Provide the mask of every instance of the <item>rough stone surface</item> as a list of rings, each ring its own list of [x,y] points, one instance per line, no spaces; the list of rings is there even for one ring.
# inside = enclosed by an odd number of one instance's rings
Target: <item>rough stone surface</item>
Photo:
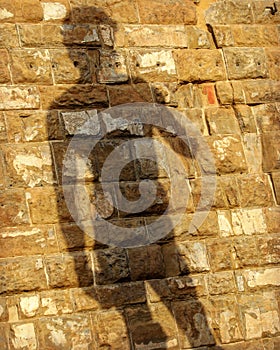
[[[144,350],[161,349],[184,350],[278,350],[280,346],[279,280],[280,272],[279,230],[280,216],[280,161],[279,157],[280,109],[280,1],[266,0],[0,0],[0,344],[0,350]],[[112,117],[104,109],[128,103],[130,107]],[[153,107],[138,114],[140,103],[151,103],[161,113],[154,113]],[[144,208],[141,203],[154,193],[149,205]],[[69,145],[74,146],[70,159],[65,158]],[[65,200],[66,195],[73,206],[71,214]],[[209,167],[211,155],[216,171]],[[143,246],[135,239],[135,235],[147,244]],[[128,126],[127,119],[131,116],[134,122]],[[123,199],[129,202],[126,208],[122,207]],[[148,124],[140,123],[145,115]],[[87,130],[82,127],[89,122]]]

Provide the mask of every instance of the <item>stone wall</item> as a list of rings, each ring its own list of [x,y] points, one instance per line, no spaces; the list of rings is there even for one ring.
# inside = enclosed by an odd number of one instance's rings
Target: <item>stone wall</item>
[[[279,249],[280,193],[279,122],[280,98],[280,1],[226,0],[0,0],[0,228],[0,349],[81,350],[88,349],[173,349],[276,350],[280,348],[279,288],[280,284]],[[186,182],[191,191],[183,221],[166,236],[143,247],[124,248],[108,246],[85,233],[76,225],[65,204],[62,186],[62,166],[69,141],[80,125],[97,111],[128,102],[156,102],[177,111],[199,128],[215,160],[217,185],[214,202],[208,214],[204,207],[199,214],[207,216],[202,225],[191,231],[189,227],[201,195],[201,169],[193,154],[169,133],[150,127],[141,135],[156,137],[179,154],[186,171]],[[122,228],[134,227],[150,237],[158,233],[150,232],[148,223],[163,215],[169,199],[170,185],[166,172],[147,159],[140,159],[127,165],[121,175],[121,188],[129,200],[139,198],[138,187],[140,179],[151,179],[157,188],[156,199],[150,207],[136,216],[113,208],[100,186],[100,177],[104,159],[122,142],[135,136],[127,130],[122,130],[102,139],[90,156],[85,186],[100,217]],[[83,154],[82,145],[76,161]]]

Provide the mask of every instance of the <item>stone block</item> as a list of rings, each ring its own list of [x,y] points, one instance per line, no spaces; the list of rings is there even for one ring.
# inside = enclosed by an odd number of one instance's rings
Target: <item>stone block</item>
[[[132,248],[128,250],[129,266],[131,274],[131,280],[134,281],[148,279],[160,278],[165,277],[165,272],[163,258],[160,245],[149,245],[151,246],[144,247]]]
[[[279,149],[280,143],[279,132],[270,132],[263,134],[261,137],[263,154],[262,155],[262,161],[263,171],[265,172],[269,172],[278,171],[280,168],[279,155]]]
[[[226,136],[212,136],[207,138],[206,140],[212,152],[215,161],[217,174],[221,174],[240,173],[247,171],[247,167],[246,163],[243,149],[239,135],[230,135]]]
[[[1,259],[0,264],[1,276],[2,276],[0,289],[2,293],[16,293],[26,291],[42,290],[47,288],[47,281],[44,269],[43,261],[41,257],[21,257],[17,258],[11,258]]]
[[[172,307],[178,327],[180,346],[180,348],[192,348],[204,345],[208,345],[215,344],[214,336],[213,335],[208,320],[210,320],[210,315],[207,315],[205,307],[205,301],[200,302],[200,301],[194,299],[189,301],[182,301],[174,302]],[[207,310],[209,310],[209,305],[207,305]]]
[[[213,274],[208,274],[206,278],[209,292],[211,295],[226,294],[233,293],[236,291],[234,277],[233,272],[223,271],[221,272],[217,272]]]
[[[261,264],[275,264],[279,263],[280,258],[280,239],[279,235],[275,234],[275,235],[259,237],[256,237],[256,241],[258,252],[262,252],[260,253],[259,257]]]
[[[171,50],[160,50],[156,51],[146,50],[141,50],[130,50],[128,61],[130,71],[134,82],[145,82],[143,81],[160,82],[162,81],[167,82],[172,82],[177,81],[177,76],[175,63]]]
[[[243,143],[244,151],[248,167],[248,172],[251,173],[261,173],[262,171],[262,155],[261,138],[260,136],[254,133],[248,133],[243,136]]]
[[[38,312],[40,304],[40,298],[38,294],[31,294],[33,295],[24,296],[20,296],[18,301],[19,311],[20,318],[24,319],[25,318],[29,318],[33,317],[38,314]]]
[[[47,272],[49,286],[53,288],[70,287],[85,287],[89,286],[93,284],[93,274],[91,266],[91,259],[88,253],[80,252],[76,252],[71,254],[49,255],[44,258],[46,267],[46,274]]]
[[[245,270],[241,273],[244,278],[246,284],[249,289],[256,289],[268,287],[276,287],[280,285],[280,279],[279,268],[275,267],[277,268],[269,268],[256,270],[250,269],[252,270]]]
[[[73,307],[74,302],[72,299],[72,295],[71,295],[69,290],[54,290],[56,289],[48,291],[44,291],[40,293],[40,307],[39,309],[40,315],[45,316],[57,316],[57,315],[73,313],[74,309],[74,305]]]
[[[280,16],[279,11],[272,13],[271,9],[269,7],[273,8],[273,4],[270,3],[264,0],[260,1],[258,0],[259,1],[254,1],[252,5],[252,9],[255,21],[255,23],[262,24],[271,24],[275,23],[279,24],[280,22]],[[280,5],[280,2],[276,0],[275,4],[278,9]]]
[[[109,308],[123,307],[125,305],[129,305],[142,303],[146,303],[146,290],[143,282],[134,282],[130,283],[121,283],[112,285],[96,286],[96,292],[98,297],[98,301],[102,309]]]
[[[8,339],[8,325],[6,324],[2,324],[1,322],[0,329],[0,345],[3,350],[9,350]]]
[[[121,52],[113,51],[115,52],[109,51],[101,51],[100,58],[100,65],[97,71],[97,79],[99,83],[119,83],[128,81],[128,76],[126,64],[126,60],[124,54]]]
[[[214,38],[218,48],[235,46],[235,42],[233,34],[233,29],[232,31],[233,25],[214,25],[212,26],[211,26]]]
[[[35,328],[35,324],[30,322],[31,323],[27,323],[13,324],[10,327],[10,339],[9,337],[10,345],[10,349],[15,350],[23,349],[26,348],[34,350],[38,350],[38,345],[36,337]]]
[[[71,11],[75,12],[73,14],[76,21],[83,23],[85,20],[90,23],[107,23],[116,26],[116,23],[138,23],[139,19],[137,12],[137,8],[135,3],[130,0],[123,0],[121,3],[117,1],[113,0],[106,0],[106,7],[103,0],[95,0],[92,6],[82,8],[78,6]],[[89,1],[89,5],[92,3]],[[79,5],[79,2],[76,3]]]
[[[46,185],[50,185],[55,183],[54,173],[50,148],[48,145],[36,144],[26,146],[20,145],[7,146],[3,149],[7,170],[8,182],[10,186],[17,186],[21,185],[29,187],[41,186]]]
[[[255,106],[251,107],[254,115],[256,119],[257,126],[260,133],[279,132],[280,132],[280,118],[279,114],[278,105],[273,103],[268,103],[270,104],[262,104]]]
[[[267,229],[269,233],[278,233],[279,229],[280,215],[280,210],[278,207],[275,207],[271,208],[265,208],[264,211],[265,218],[267,225]]]
[[[276,201],[279,206],[280,202],[280,172],[274,172],[276,173],[272,173],[271,177],[273,185],[274,193],[275,193]]]
[[[265,339],[263,340],[264,350],[277,350],[280,346],[280,339],[278,336],[277,338],[267,339]]]
[[[3,228],[0,234],[0,243],[2,248],[0,254],[0,258],[14,257],[18,256],[27,255],[32,255],[47,254],[51,253],[58,252],[58,248],[54,230],[52,226],[37,226],[28,227],[30,226],[26,226],[19,228]]]
[[[256,133],[257,130],[254,116],[255,112],[254,107],[252,107],[245,105],[234,105],[233,107],[242,133]]]
[[[270,184],[266,175],[245,175],[237,179],[239,189],[241,206],[244,208],[249,207],[256,207],[269,206],[272,202],[272,193]]]
[[[104,348],[108,347],[116,350],[129,349],[130,347],[130,338],[125,319],[125,316],[122,311],[113,310],[111,311],[93,313],[91,317],[93,326],[93,339],[97,345],[93,349]]]
[[[26,83],[41,84],[52,84],[51,66],[51,62],[50,57],[48,50],[43,49],[39,50],[35,49],[27,49],[23,50],[11,50],[11,71],[14,82],[18,84]]]
[[[185,50],[183,49],[174,51],[174,57],[176,64],[179,79],[183,81],[191,82],[196,81],[210,81],[225,80],[226,76],[225,67],[221,52],[217,50],[209,50],[205,49],[195,50]]]
[[[208,108],[205,110],[206,120],[207,122],[210,130],[210,134],[236,134],[240,133],[240,130],[237,119],[236,119],[234,111],[232,108]]]
[[[108,88],[110,103],[113,106],[122,104],[126,103],[143,102],[153,103],[153,100],[150,88],[148,84],[144,83],[138,83],[140,84],[126,85],[116,85],[108,86]]]
[[[188,36],[189,43],[188,46],[191,49],[207,49],[211,48],[212,44],[210,33],[204,30],[194,26],[188,26],[186,29]],[[178,45],[173,45],[176,46],[180,46]]]
[[[4,0],[1,7],[2,7],[1,12],[0,18],[2,21],[13,22],[40,22],[43,18],[43,12],[41,4],[38,0],[18,0],[11,3],[11,2]]]
[[[189,35],[185,29],[184,25],[170,25],[166,26],[142,25],[141,26],[137,25],[126,26],[120,27],[116,33],[115,38],[117,47],[189,47]],[[204,37],[200,41],[203,48],[203,41]]]
[[[217,96],[221,104],[225,104],[225,105],[229,104],[233,104],[232,103],[234,99],[233,89],[231,84],[230,82],[226,82],[220,81],[222,82],[218,82],[215,84]]]
[[[267,48],[266,51],[268,65],[269,77],[272,79],[278,80],[280,75],[280,52],[279,48]]]
[[[242,330],[237,304],[235,298],[226,296],[228,297],[213,297],[210,299],[212,315],[213,315],[213,327],[217,328],[219,336],[220,341],[224,344],[235,342],[243,339]],[[240,349],[239,347],[235,350]]]
[[[126,313],[128,321],[128,327],[131,335],[133,346],[137,349],[149,349],[149,347],[155,348],[164,347],[167,349],[178,349],[179,347],[175,322],[171,311],[162,303],[155,303],[147,307],[146,305],[138,306],[134,308],[127,308]]]
[[[97,250],[93,252],[94,271],[95,279],[96,284],[109,284],[119,282],[126,280],[130,280],[130,275],[128,263],[128,258],[125,250],[121,248],[112,248],[114,249]]]
[[[52,68],[54,79],[55,84],[80,83],[85,84],[87,83],[91,83],[92,81],[89,58],[85,50],[76,50],[70,49],[66,50],[60,49],[54,49],[50,51],[50,59],[52,64]]]
[[[224,208],[222,207],[229,208],[234,208],[239,206],[240,204],[239,191],[237,184],[237,178],[233,176],[221,176],[218,180],[218,186],[220,186],[222,190],[221,191],[221,196],[223,200],[221,203],[224,203],[224,205],[219,207]]]
[[[223,48],[224,52],[227,68],[229,79],[237,79],[260,78],[266,78],[268,75],[268,69],[267,69],[265,52],[263,48]]]
[[[228,270],[232,267],[231,260],[232,253],[233,251],[231,242],[227,239],[223,239],[219,238],[221,239],[215,239],[207,242],[207,249],[211,268],[213,272],[224,270]]]
[[[235,268],[242,268],[250,266],[257,266],[259,263],[259,259],[260,251],[259,251],[257,246],[255,237],[238,237],[240,238],[235,238],[233,241],[233,247],[234,251],[233,258],[233,263]]]
[[[55,109],[59,108],[63,109],[76,108],[82,107],[84,109],[95,108],[108,107],[108,99],[106,89],[106,87],[101,85],[88,85],[90,84],[82,85],[75,85],[77,86],[69,85],[47,86],[40,86],[40,91],[42,107],[44,109]],[[1,89],[0,92],[1,95]]]
[[[220,236],[223,237],[229,237],[234,234],[233,233],[231,218],[230,211],[228,210],[218,210],[217,212],[218,216],[218,220],[220,232]],[[211,247],[210,248],[211,250]]]
[[[141,23],[154,24],[196,24],[196,8],[192,1],[186,0],[180,0],[175,3],[171,0],[166,0],[162,1],[158,0],[140,0],[138,2],[139,14]]]
[[[25,197],[24,190],[20,189],[9,189],[0,191],[0,200],[1,204],[0,209],[0,227],[5,227],[25,224],[29,224],[29,217]]]
[[[38,327],[38,336],[39,348],[46,349],[53,349],[53,350],[77,348],[93,348],[94,345],[92,337],[91,329],[92,327],[89,315],[83,314],[71,314],[73,315],[59,317],[45,318],[41,318]]]
[[[33,224],[44,224],[61,222],[70,221],[71,223],[72,219],[68,210],[63,196],[62,189],[58,188],[50,187],[36,187],[38,188],[29,189],[26,193],[26,197],[30,212],[31,220]]]
[[[73,288],[70,290],[71,296],[71,300],[73,300],[73,305],[75,312],[85,312],[92,310],[94,311],[99,309],[100,307],[97,294],[96,289],[95,287],[88,287],[84,288]]]
[[[230,24],[234,24],[253,23],[253,16],[250,4],[241,0],[231,0],[226,2],[222,1],[215,2],[210,5],[206,12],[206,23],[212,25],[217,24],[226,25]]]
[[[0,25],[1,38],[0,36],[0,48],[12,48],[19,47],[19,43],[18,38],[16,27],[14,24],[2,23]]]
[[[40,97],[38,88],[33,86],[25,87],[4,86],[0,86],[0,108],[4,110],[15,109],[38,109],[40,106]]]
[[[27,110],[25,111],[6,111],[5,113],[6,119],[8,140],[10,143],[37,142],[46,141],[50,139],[59,139],[63,138],[64,134],[63,128],[60,121],[57,113],[53,111],[39,111]]]
[[[44,2],[42,3],[43,11],[43,17],[44,21],[48,21],[65,22],[68,18],[69,9],[69,5],[66,0],[61,0],[58,2],[54,2],[56,1],[50,2]]]
[[[187,242],[178,244],[177,248],[178,250],[178,256],[180,268],[182,274],[188,274],[188,273],[208,271],[210,270],[205,242],[201,241],[195,242]]]
[[[277,36],[277,27],[270,25],[265,26],[259,25],[239,25],[235,26],[232,26],[232,34],[234,38],[235,46],[252,47],[262,47],[277,46],[279,42]]]
[[[267,227],[266,222],[266,218],[262,209],[260,208],[253,209],[237,209],[232,211],[232,223],[233,231],[235,235],[247,235],[262,234],[266,233]]]
[[[8,54],[6,50],[0,49],[1,60],[0,67],[0,83],[3,84],[7,83],[7,84],[11,83],[10,73],[9,72],[8,67],[8,63],[9,59]]]

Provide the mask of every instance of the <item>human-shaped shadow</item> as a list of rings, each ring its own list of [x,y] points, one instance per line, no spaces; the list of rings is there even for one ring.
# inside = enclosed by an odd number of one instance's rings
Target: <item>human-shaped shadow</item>
[[[189,277],[193,270],[180,256],[184,255],[176,240],[176,235],[181,235],[180,240],[186,241],[191,237],[182,229],[180,234],[175,229],[166,236],[155,240],[149,245],[128,248],[110,246],[95,240],[72,223],[68,222],[70,218],[65,209],[65,203],[61,203],[61,193],[63,161],[70,139],[77,130],[73,125],[81,124],[98,111],[105,109],[109,106],[99,97],[110,83],[110,77],[121,65],[110,38],[117,30],[117,23],[110,19],[102,9],[93,7],[80,7],[73,9],[65,25],[65,46],[76,70],[80,70],[80,74],[76,79],[77,85],[55,98],[49,109],[57,111],[68,135],[64,141],[53,143],[54,157],[56,164],[54,171],[58,177],[59,186],[57,190],[58,214],[60,218],[59,229],[64,240],[65,250],[73,258],[78,287],[83,288],[88,300],[88,309],[96,310],[96,304],[101,309],[115,308],[123,318],[127,334],[127,340],[121,334],[114,344],[108,344],[109,335],[97,334],[97,348],[132,349],[172,349],[202,347],[221,349],[216,343],[213,333],[208,323],[205,310],[198,298],[205,295],[205,288],[199,276]],[[148,225],[164,214],[169,202],[170,183],[167,172],[151,159],[139,159],[128,162],[121,173],[119,185],[124,196],[131,201],[139,200],[139,184],[141,180],[152,180],[156,188],[156,197],[152,205],[138,213],[130,213],[115,209],[101,189],[100,179],[103,165],[110,153],[124,142],[133,139],[157,138],[178,155],[186,169],[186,173],[191,172],[194,166],[193,151],[171,133],[153,125],[145,125],[141,135],[127,129],[115,130],[106,134],[96,145],[90,154],[85,179],[85,186],[95,207],[90,213],[121,228],[137,228],[144,235],[153,236],[153,232],[149,232]],[[69,187],[75,182],[77,186],[83,186],[78,160],[87,153],[83,148],[84,140],[90,140],[92,135],[81,135],[74,164],[64,164],[64,171],[69,165]],[[120,83],[128,84],[135,93],[122,96],[122,102],[147,102],[143,96],[151,96],[148,84],[145,92],[141,94],[137,93],[137,87],[133,90],[132,82],[121,78]],[[191,215],[194,207],[189,203],[185,220]],[[82,198],[74,199],[78,211],[82,205]],[[59,68],[67,82],[67,69]],[[170,123],[177,124],[169,113]],[[164,155],[159,150],[158,157],[162,159]],[[100,66],[100,52],[103,58]],[[84,36],[84,41],[81,40],[81,32]],[[89,64],[92,71],[86,70]],[[166,222],[171,219],[166,215]]]

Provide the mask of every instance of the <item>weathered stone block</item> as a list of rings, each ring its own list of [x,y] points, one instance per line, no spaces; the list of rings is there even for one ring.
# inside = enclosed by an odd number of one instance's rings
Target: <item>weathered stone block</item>
[[[178,255],[181,273],[186,274],[193,272],[201,272],[210,270],[205,243],[202,241],[198,241],[196,242],[180,243],[177,248],[178,250]]]
[[[25,111],[7,111],[5,112],[7,128],[8,139],[10,143],[35,142],[46,141],[50,139],[59,139],[63,138],[64,134],[63,128],[60,121],[57,113],[53,111],[37,111],[27,110]]]
[[[237,341],[243,339],[240,319],[236,301],[234,297],[212,297],[210,300],[212,313],[213,317],[213,327],[218,328],[219,337],[222,343],[225,344]]]
[[[233,107],[242,133],[256,133],[257,129],[256,130],[256,125],[253,113],[255,114],[254,109],[254,107],[250,107],[246,105],[234,105]]]
[[[120,28],[116,33],[116,45],[119,47],[184,47],[188,47],[189,40],[189,36],[186,31],[185,27],[182,25],[162,26],[146,25],[138,26],[125,26]],[[202,43],[203,39],[200,40],[202,47],[204,47]]]
[[[10,74],[8,68],[8,63],[9,59],[7,51],[1,49],[0,52],[1,57],[0,70],[0,83],[2,84],[6,83],[10,83],[11,81]]]
[[[0,258],[12,257],[24,255],[32,255],[47,254],[51,253],[58,252],[58,248],[54,230],[53,226],[47,226],[31,227],[27,227],[15,228],[10,228],[2,229],[0,236],[0,244],[2,248],[0,254]]]
[[[231,83],[229,82],[218,82],[215,84],[218,100],[219,100],[221,104],[232,104],[234,99],[233,89]]]
[[[122,307],[125,305],[137,304],[146,302],[146,290],[143,282],[134,282],[130,283],[121,283],[112,285],[102,286],[96,286],[96,291],[98,298],[97,300],[102,308],[111,308]]]
[[[210,294],[214,295],[221,294],[226,294],[235,292],[235,284],[233,272],[223,271],[222,272],[218,272],[214,274],[209,274],[206,279],[207,281],[208,289]]]
[[[97,294],[96,289],[95,287],[87,287],[85,288],[72,288],[70,294],[71,292],[71,300],[73,300],[73,304],[75,312],[87,311],[92,310],[98,310],[100,307]]]
[[[254,115],[256,119],[257,126],[260,133],[268,133],[273,131],[278,132],[280,132],[280,117],[279,113],[278,106],[277,104],[272,103],[270,104],[263,104],[251,107]],[[265,139],[265,134],[264,137]]]
[[[269,172],[276,171],[280,169],[279,154],[280,141],[279,132],[270,132],[266,133],[261,136],[263,155],[262,161],[263,167],[263,171],[265,172]]]
[[[278,207],[275,207],[271,208],[266,208],[264,209],[264,213],[267,225],[267,229],[269,233],[278,233],[279,229],[280,215],[280,210]]]
[[[44,270],[44,265],[43,261],[41,257],[26,257],[24,258],[17,258],[1,259],[0,264],[1,276],[2,276],[0,288],[1,292],[0,293],[14,293],[26,291],[41,290],[47,288],[47,283],[46,276]]]
[[[257,25],[239,25],[235,26],[232,26],[232,34],[234,38],[235,46],[254,47],[258,47],[277,46],[279,42],[277,35],[277,27],[270,25],[265,26]]]
[[[40,98],[39,91],[37,87],[22,87],[6,86],[2,86],[0,89],[0,108],[5,110],[14,109],[36,109],[40,107]]]
[[[127,103],[142,102],[146,102],[150,103],[154,101],[153,100],[150,88],[148,84],[144,83],[138,83],[140,84],[126,85],[118,85],[108,86],[108,88],[110,103],[113,106],[122,104]]]
[[[229,24],[250,23],[253,21],[253,17],[251,9],[250,3],[239,0],[231,0],[226,2],[222,1],[219,1],[211,4],[209,8],[206,12],[206,23],[213,24]]]
[[[29,50],[15,50],[11,51],[11,69],[13,80],[16,84],[25,83],[50,84],[52,84],[51,68],[51,64],[50,57],[48,50],[27,49]]]
[[[252,6],[255,22],[261,24],[267,24],[280,23],[280,16],[279,11],[272,13],[271,9],[268,7],[272,7],[273,10],[273,4],[269,3],[268,2],[264,0],[260,1],[259,0],[257,1],[253,1]],[[280,1],[275,1],[276,8],[280,6]]]
[[[34,323],[24,323],[20,324],[12,324],[10,327],[10,339],[9,337],[10,345],[10,349],[15,350],[23,349],[26,348],[34,350],[38,349],[38,345],[35,332],[35,327]]]
[[[40,306],[39,311],[40,315],[49,316],[51,315],[56,316],[62,314],[64,314],[73,313],[74,309],[74,305],[73,307],[74,302],[71,297],[72,297],[69,291],[70,290],[59,290],[55,289],[57,290],[44,291],[40,293]]]
[[[69,254],[53,255],[49,255],[44,258],[46,266],[46,272],[48,276],[48,280],[49,286],[53,288],[70,287],[84,287],[89,286],[93,284],[93,275],[91,267],[91,259],[89,254],[81,252],[76,252]]]
[[[279,263],[280,257],[280,238],[278,234],[270,236],[264,237],[256,237],[256,242],[258,251],[262,253],[259,256],[259,257],[261,264],[275,264]]]
[[[265,52],[263,48],[225,48],[224,51],[227,67],[229,79],[237,79],[260,78],[264,78],[268,76],[268,69],[267,69]]]
[[[128,76],[125,57],[121,52],[110,52],[102,51],[100,55],[100,65],[97,72],[97,79],[99,83],[116,83],[125,82],[128,80]]]
[[[143,50],[131,50],[130,53],[128,63],[129,61],[129,66],[132,76],[134,82],[153,81],[151,82],[165,81],[163,82],[173,81],[177,81],[177,76],[174,58],[173,59],[172,51],[168,50],[153,51]]]
[[[4,155],[6,163],[8,180],[10,186],[17,186],[22,185],[30,187],[41,186],[55,183],[54,173],[50,147],[47,145],[33,144],[27,146],[17,145],[9,146],[5,146],[4,150]]]
[[[85,50],[76,50],[70,49],[66,50],[60,49],[50,50],[50,57],[52,65],[52,69],[54,77],[55,84],[80,83],[91,83],[92,79],[91,75],[90,68],[89,58]]]
[[[6,22],[38,22],[42,20],[43,16],[43,12],[41,4],[38,0],[19,0],[11,3],[11,2],[4,0],[2,5],[0,19]]]
[[[97,250],[93,252],[94,270],[95,280],[96,284],[109,284],[119,282],[123,280],[130,280],[130,274],[128,264],[128,258],[125,250],[120,248],[115,248],[113,249]]]
[[[262,234],[266,233],[267,227],[266,223],[266,219],[262,209],[256,209],[237,209],[232,211],[232,223],[233,231],[235,235],[244,235]]]
[[[279,48],[272,48],[270,49],[266,49],[266,53],[268,58],[268,63],[269,77],[272,79],[278,80],[280,75],[280,52]]]
[[[162,1],[158,0],[139,0],[138,4],[140,19],[141,23],[158,24],[196,24],[196,10],[195,6],[192,1],[186,0],[180,0],[175,2],[175,3],[171,0],[166,0]]]
[[[221,52],[217,50],[210,50],[203,49],[199,50],[178,50],[174,51],[174,57],[176,64],[179,79],[181,80],[190,82],[195,81],[211,81],[224,80],[226,79],[226,75],[224,63],[222,57]]]
[[[210,129],[210,134],[236,134],[240,133],[240,129],[233,109],[231,108],[208,108],[205,110],[206,120]]]
[[[232,266],[231,262],[232,248],[231,242],[229,240],[219,238],[221,239],[217,239],[213,240],[207,242],[207,249],[211,268],[213,272],[224,270],[229,270]]]
[[[234,251],[233,258],[233,263],[235,268],[242,268],[250,266],[255,266],[259,264],[259,256],[260,252],[257,247],[256,241],[254,237],[241,237],[239,238],[235,238],[233,241],[233,247]]]
[[[280,284],[280,273],[279,268],[266,268],[268,269],[250,270],[243,270],[242,274],[245,280],[246,284],[249,289],[256,289],[266,287],[275,286],[279,286]]]
[[[95,340],[96,346],[94,349],[103,348],[108,346],[112,349],[118,350],[130,348],[130,339],[125,320],[125,317],[122,311],[116,311],[112,311],[93,313],[91,317],[93,326],[93,339]]]
[[[127,308],[126,312],[128,320],[128,327],[131,334],[133,345],[136,348],[148,349],[150,347],[156,348],[160,347],[164,347],[168,349],[178,349],[179,347],[176,331],[175,332],[176,327],[172,313],[163,303],[157,303],[149,306],[144,305],[133,308]]]
[[[165,272],[162,253],[160,245],[152,245],[145,247],[133,248],[128,250],[129,266],[131,274],[131,280],[135,281],[140,280],[158,278],[165,277]]]
[[[69,6],[69,5],[66,0],[61,0],[58,2],[54,2],[56,1],[50,2],[44,2],[42,3],[43,11],[43,17],[44,21],[56,21],[63,22],[68,18]]]
[[[26,204],[24,191],[21,189],[14,190],[13,188],[8,190],[4,190],[0,191],[0,200],[1,204],[0,209],[0,227],[14,226],[16,225],[29,224],[29,219],[28,212]]]
[[[41,224],[54,223],[59,222],[72,221],[71,215],[68,210],[63,196],[62,189],[58,188],[48,187],[36,187],[38,188],[29,189],[26,193],[26,197],[30,212],[31,220],[33,224]]]
[[[242,173],[246,171],[247,169],[244,153],[239,135],[230,135],[225,137],[213,136],[207,138],[208,145],[209,145],[215,160],[217,173],[222,174],[226,174],[238,172]]]
[[[273,186],[276,199],[277,204],[279,205],[280,203],[280,172],[275,172],[274,174],[273,172],[271,176],[272,180]]]
[[[64,349],[79,348],[91,348],[94,346],[93,343],[91,331],[91,324],[90,320],[89,315],[83,314],[73,314],[69,316],[46,318],[41,318],[38,327],[38,334],[39,348],[47,349],[50,348],[54,350]]]
[[[106,87],[101,85],[81,85],[83,84],[74,86],[73,85],[45,86],[40,86],[40,91],[42,107],[44,109],[50,109],[63,108],[67,109],[75,107],[83,107],[84,109],[95,108],[108,107],[108,99],[106,89]],[[1,89],[0,92],[1,95]]]
[[[1,36],[0,39],[0,47],[2,48],[6,48],[13,47],[11,48],[18,47],[19,47],[19,43],[17,33],[16,26],[13,24],[7,24],[9,23],[2,24],[1,22],[0,27]]]
[[[188,36],[189,43],[188,46],[191,49],[208,49],[210,48],[212,43],[210,33],[204,30],[194,26],[188,26],[186,29]],[[180,46],[178,45],[172,45],[175,46]]]
[[[200,346],[205,345],[215,344],[215,342],[210,325],[208,322],[208,318],[210,321],[210,315],[208,316],[204,307],[205,302],[203,299],[203,304],[197,300],[192,300],[190,301],[181,301],[173,303],[173,310],[177,324],[180,325],[179,332],[179,339],[181,348],[191,348]],[[207,307],[208,311],[210,309]]]

